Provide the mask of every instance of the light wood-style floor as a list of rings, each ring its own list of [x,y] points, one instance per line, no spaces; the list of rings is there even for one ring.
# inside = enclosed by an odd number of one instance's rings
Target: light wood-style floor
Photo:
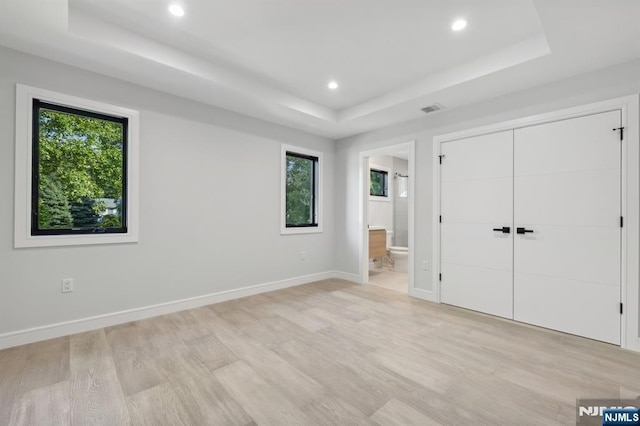
[[[408,294],[408,281],[409,283],[408,273],[398,272],[384,268],[375,268],[369,270],[369,284],[374,285],[406,294]]]
[[[634,397],[640,394],[640,355],[606,344],[502,320],[456,308],[424,302],[393,291],[369,285],[357,285],[336,279],[317,283],[0,351],[0,425],[136,424],[157,425],[376,425],[536,425],[575,424],[575,399],[579,397]]]

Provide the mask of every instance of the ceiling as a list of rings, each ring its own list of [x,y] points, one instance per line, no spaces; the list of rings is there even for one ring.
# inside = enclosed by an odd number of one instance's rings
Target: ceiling
[[[631,0],[178,0],[186,14],[180,18],[169,14],[168,7],[174,0],[4,0],[0,24],[0,45],[31,53],[215,106],[331,138],[340,138],[423,116],[422,108],[435,103],[451,109],[574,75],[640,58],[640,1]],[[460,32],[451,31],[453,20],[465,18],[469,25]],[[326,85],[332,79],[340,86],[332,92]]]

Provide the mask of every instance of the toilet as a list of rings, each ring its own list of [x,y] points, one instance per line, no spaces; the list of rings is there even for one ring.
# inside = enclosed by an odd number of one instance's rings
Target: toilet
[[[389,251],[390,257],[393,259],[394,271],[408,273],[408,247],[394,246],[390,246]]]

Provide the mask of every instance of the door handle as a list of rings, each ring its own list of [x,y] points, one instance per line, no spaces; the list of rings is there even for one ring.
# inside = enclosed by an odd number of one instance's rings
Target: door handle
[[[518,227],[517,230],[517,234],[522,234],[531,233],[535,232],[533,230],[529,230],[522,227]]]
[[[505,233],[503,234],[509,234],[510,232],[510,227],[505,227],[507,226],[500,228],[493,228],[493,231]]]

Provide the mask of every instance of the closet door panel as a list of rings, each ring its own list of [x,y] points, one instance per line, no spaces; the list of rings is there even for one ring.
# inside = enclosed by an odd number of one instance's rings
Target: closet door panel
[[[508,131],[473,137],[443,143],[441,153],[444,157],[441,169],[441,182],[462,181],[472,181],[496,178],[512,177],[513,147],[513,131]]]
[[[513,215],[512,193],[513,189],[513,178],[493,178],[481,180],[474,180],[447,182],[442,183],[441,210],[448,223],[475,224],[511,223]]]
[[[597,340],[619,345],[620,315],[611,315],[608,309],[594,308],[594,299],[600,307],[617,307],[620,299],[617,284],[606,284],[554,277],[541,277],[531,274],[523,274],[516,272],[513,279],[517,282],[515,310],[516,320]],[[544,307],[544,312],[540,312],[540,307]],[[521,303],[524,299],[528,303]]]
[[[619,264],[620,260],[620,229],[600,227],[587,228],[583,227],[549,226],[542,226],[535,224],[524,224],[526,229],[533,229],[535,233],[524,235],[516,235],[515,240],[516,250],[514,254],[514,269],[517,273],[534,275],[542,277],[552,277],[619,286],[620,272]]]
[[[512,271],[482,268],[466,265],[450,265],[446,272],[446,282],[443,286],[443,302],[453,305],[506,318],[512,319]]]
[[[619,110],[514,130],[514,226],[531,232],[514,235],[514,318],[520,321],[616,344],[620,344],[620,246],[621,242],[620,215],[620,166],[621,142],[615,128],[620,127],[621,117]]]
[[[620,146],[619,133],[613,129],[621,126],[620,121],[620,110],[553,122],[515,130],[514,167],[516,176],[553,174],[558,173],[569,173],[578,171],[608,169],[614,170],[620,168],[620,151],[612,148]]]
[[[475,267],[508,271],[512,269],[512,253],[511,234],[493,231],[493,228],[503,227],[501,223],[479,226],[475,224],[454,224],[444,223],[441,228],[441,260],[446,263]]]
[[[509,131],[444,143],[440,146],[443,156],[441,169],[441,271],[442,275],[441,290],[441,299],[445,303],[512,319],[512,234],[493,230],[505,227],[512,228],[513,203],[512,199],[513,189],[513,132]]]
[[[518,176],[514,178],[514,184],[517,191],[516,196],[517,202],[514,207],[514,214],[520,224],[525,223],[534,223],[551,226],[564,225],[598,227],[604,225],[608,226],[619,227],[620,197],[620,191],[610,189],[618,187],[620,180],[620,169],[603,169],[599,170],[524,176]],[[598,194],[598,205],[594,205],[594,194]],[[544,200],[544,204],[540,205],[540,200]]]

